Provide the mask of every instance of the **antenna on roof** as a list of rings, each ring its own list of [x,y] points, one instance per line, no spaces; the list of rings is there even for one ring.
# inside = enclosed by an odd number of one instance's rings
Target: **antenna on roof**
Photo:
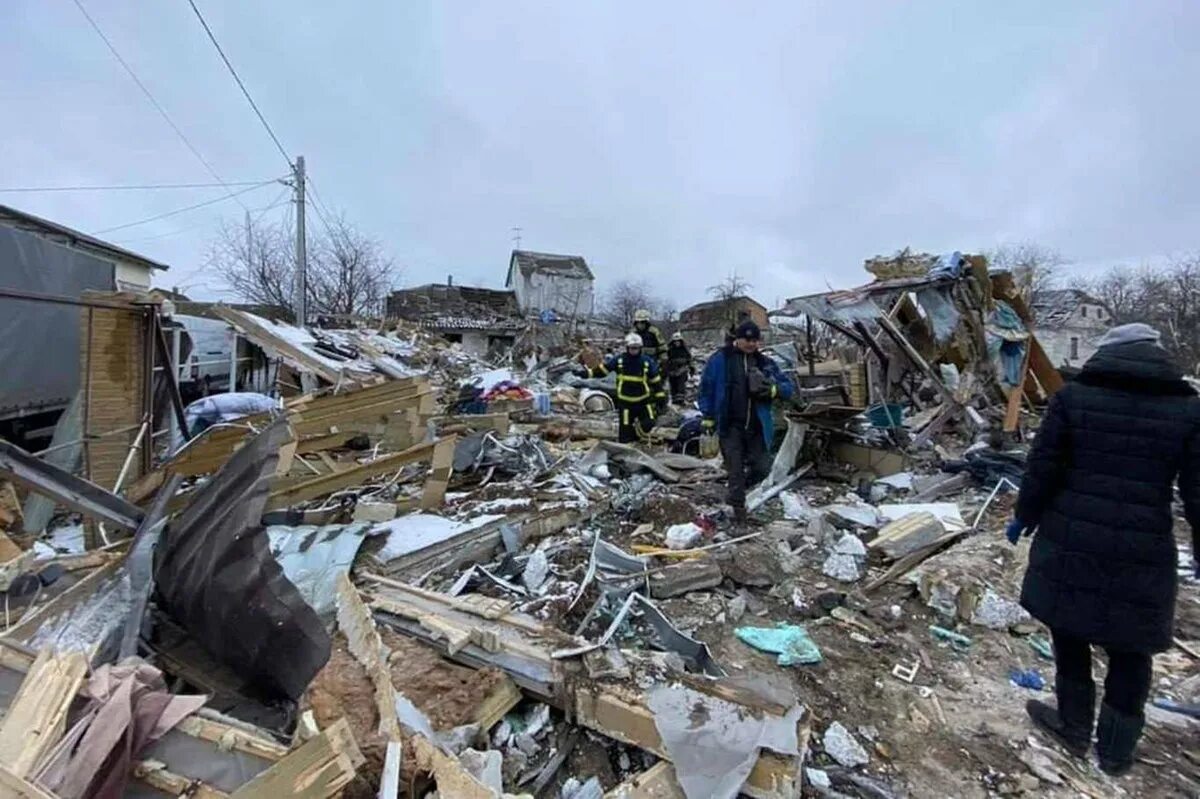
[[[514,249],[520,249],[521,245],[523,228],[516,226],[510,229],[513,233],[512,241],[514,242]]]

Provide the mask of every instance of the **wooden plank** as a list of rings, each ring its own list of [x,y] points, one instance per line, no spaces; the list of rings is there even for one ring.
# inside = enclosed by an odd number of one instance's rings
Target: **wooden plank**
[[[685,799],[685,795],[677,782],[673,765],[664,759],[646,771],[632,777],[605,794],[605,799]]]
[[[336,795],[354,778],[357,766],[364,761],[345,719],[340,719],[316,737],[304,743],[231,794],[232,799],[276,799],[280,797],[295,797],[299,799],[327,799]]]
[[[187,797],[187,799],[226,799],[227,794],[200,781],[187,778],[169,771],[165,763],[153,760],[144,760],[134,763],[132,771],[134,779],[157,791],[173,797]]]
[[[369,463],[359,465],[335,474],[319,476],[290,487],[272,492],[267,501],[267,510],[288,507],[300,502],[325,496],[347,487],[363,485],[371,478],[399,470],[406,465],[431,458],[439,441],[431,444],[421,444],[401,452],[382,456]]]
[[[57,654],[48,648],[40,652],[22,683],[0,726],[0,762],[15,775],[22,778],[28,777],[65,733],[67,711],[83,681],[88,667],[88,660],[82,652]]]
[[[0,591],[7,591],[13,581],[23,573],[30,570],[36,558],[36,553],[31,550],[23,550],[6,534],[0,530]]]
[[[174,728],[195,738],[217,744],[224,750],[237,750],[261,759],[276,761],[287,756],[289,749],[264,735],[197,714],[193,714],[185,718]]]
[[[7,799],[59,799],[56,795],[18,776],[5,766],[0,765],[0,797]]]
[[[336,587],[337,624],[339,628],[346,637],[349,651],[365,669],[373,684],[377,712],[380,719],[378,731],[390,741],[401,741],[400,729],[396,711],[396,694],[387,662],[388,651],[381,639],[370,611],[365,604],[347,574],[342,573],[337,576]]]
[[[434,445],[429,474],[423,487],[419,507],[423,510],[431,510],[439,508],[443,505],[449,482],[452,473],[453,461],[457,437],[449,436],[438,440]]]
[[[1047,355],[1036,337],[1031,332],[1029,353],[1030,361],[1030,368],[1048,396],[1053,394],[1060,390],[1064,384],[1062,376]]]

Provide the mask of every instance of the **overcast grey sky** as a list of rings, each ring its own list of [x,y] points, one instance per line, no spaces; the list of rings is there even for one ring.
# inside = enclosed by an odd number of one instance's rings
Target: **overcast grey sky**
[[[1088,268],[1200,250],[1200,115],[1196,101],[1200,62],[1200,2],[704,2],[346,2],[198,0],[216,35],[289,152],[306,156],[321,198],[384,243],[412,284],[446,279],[498,286],[504,279],[513,226],[522,226],[525,248],[586,255],[603,286],[621,278],[645,279],[681,307],[705,298],[705,288],[736,269],[768,306],[786,296],[866,282],[863,258],[901,248],[977,251],[1002,242],[1035,241]],[[116,62],[72,0],[7,0],[0,4],[0,186],[212,181],[210,175],[174,134]],[[184,0],[80,0],[191,141],[227,182],[282,176],[287,166],[240,93]],[[163,281],[199,297],[220,297],[221,286],[199,267],[221,215],[240,222],[243,207],[231,200],[106,236],[175,266]],[[220,188],[152,193],[0,194],[0,200],[91,233],[222,195]],[[273,185],[242,195],[251,210],[271,205],[283,189]]]

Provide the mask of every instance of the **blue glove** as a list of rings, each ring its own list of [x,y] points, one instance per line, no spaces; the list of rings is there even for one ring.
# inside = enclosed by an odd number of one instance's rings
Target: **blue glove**
[[[1017,544],[1022,534],[1028,535],[1032,534],[1032,529],[1019,519],[1015,518],[1006,526],[1005,534],[1009,542],[1014,545]]]

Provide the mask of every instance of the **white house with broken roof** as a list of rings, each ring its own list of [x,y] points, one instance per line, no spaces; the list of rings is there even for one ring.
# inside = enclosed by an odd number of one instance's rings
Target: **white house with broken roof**
[[[1035,332],[1054,367],[1080,368],[1098,349],[1097,341],[1112,324],[1111,314],[1099,300],[1078,289],[1061,289],[1039,292],[1032,304],[1035,321]]]
[[[537,314],[550,310],[560,317],[573,319],[593,316],[595,306],[594,275],[582,256],[554,254],[515,250],[511,254],[505,287],[515,293],[520,310],[526,314]]]

